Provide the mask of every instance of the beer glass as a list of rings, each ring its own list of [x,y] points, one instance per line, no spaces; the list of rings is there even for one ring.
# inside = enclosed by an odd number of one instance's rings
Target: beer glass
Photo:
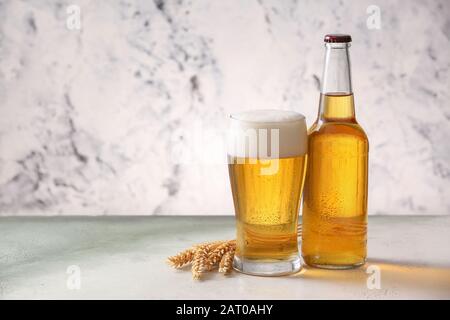
[[[297,228],[300,198],[302,191],[306,166],[307,142],[307,130],[304,116],[293,111],[269,110],[257,110],[231,115],[228,142],[228,167],[235,210],[237,234],[237,246],[233,264],[234,270],[253,275],[272,276],[290,274],[300,270],[301,262],[298,251]]]

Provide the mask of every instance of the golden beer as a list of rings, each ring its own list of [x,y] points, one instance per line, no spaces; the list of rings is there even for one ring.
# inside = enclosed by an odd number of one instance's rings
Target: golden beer
[[[277,159],[268,161],[278,161],[279,171],[276,175],[260,176],[261,167],[267,166],[257,161],[256,165],[251,163],[239,164],[229,164],[229,171],[234,203],[236,210],[236,222],[238,237],[236,254],[245,259],[264,259],[268,257],[279,259],[286,259],[298,255],[297,229],[299,205],[299,201],[305,169],[306,155],[296,157]],[[231,162],[237,162],[237,159],[231,159]]]
[[[323,96],[325,107],[325,122],[320,127],[313,125],[309,131],[309,159],[303,204],[303,237],[302,252],[305,262],[310,265],[342,267],[363,264],[366,256],[367,212],[368,141],[364,132],[349,112],[348,118],[341,118],[344,114],[343,110],[353,110],[353,95],[333,96]],[[337,112],[342,114],[337,121],[329,120],[336,117]],[[332,111],[338,104],[337,111]]]
[[[237,233],[237,246],[235,256],[234,267],[242,272],[261,275],[277,275],[299,271],[300,263],[298,250],[297,229],[300,197],[302,190],[306,165],[306,127],[303,116],[298,114],[279,111],[272,111],[263,116],[267,111],[260,111],[231,118],[235,123],[234,133],[243,127],[247,130],[278,130],[279,142],[279,153],[274,157],[258,156],[249,151],[247,145],[240,149],[242,153],[247,153],[247,157],[239,156],[239,152],[229,152],[229,173],[235,209]],[[259,138],[254,149],[256,154],[261,144],[261,139]],[[238,145],[242,146],[245,139],[241,139]],[[238,139],[242,134],[236,134],[234,139]],[[258,131],[252,137],[259,137]],[[274,141],[269,141],[272,146]]]
[[[302,255],[305,263],[312,266],[325,268],[340,269],[354,267],[364,264],[366,258],[367,228],[368,156],[368,138],[355,119],[354,100],[351,87],[348,51],[350,36],[340,35],[330,35],[327,44],[326,63],[318,118],[309,130],[308,145],[308,167],[305,184],[302,219],[303,226],[302,239]]]

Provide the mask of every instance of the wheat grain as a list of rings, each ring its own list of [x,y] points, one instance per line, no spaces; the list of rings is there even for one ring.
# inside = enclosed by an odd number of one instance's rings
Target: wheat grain
[[[232,270],[232,265],[234,257],[234,254],[235,250],[233,249],[230,251],[226,252],[223,256],[219,265],[219,272],[225,274],[229,274]]]
[[[196,246],[193,259],[192,266],[192,275],[195,280],[199,280],[204,272],[208,271],[208,266],[207,261],[210,253],[222,243],[222,241],[215,241]]]
[[[225,241],[218,241],[206,242],[192,246],[192,247],[174,256],[169,257],[167,260],[172,267],[179,269],[189,264],[192,264],[192,274],[194,279],[200,279],[203,273],[212,270],[218,266],[218,270],[220,273],[227,274],[232,271],[232,265],[236,248],[236,240],[227,240]],[[301,237],[302,231],[302,226],[300,223],[297,229],[298,237]]]
[[[179,269],[191,263],[192,263],[194,256],[195,252],[195,248],[190,248],[174,256],[169,257],[167,260],[169,264],[173,267],[177,269]]]
[[[235,249],[236,245],[236,241],[234,240],[227,240],[229,241],[224,241],[213,250],[210,254],[207,260],[207,265],[208,271],[210,271],[214,269],[221,260],[224,254],[231,251]]]

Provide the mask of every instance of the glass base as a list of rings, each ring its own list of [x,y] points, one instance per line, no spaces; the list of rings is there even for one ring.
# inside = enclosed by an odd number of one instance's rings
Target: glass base
[[[352,269],[357,268],[365,264],[365,259],[355,259],[351,262],[343,263],[344,262],[338,263],[325,263],[326,259],[321,258],[323,257],[315,256],[304,256],[303,259],[306,265],[310,266],[311,267],[323,269],[339,270]]]
[[[284,260],[253,260],[249,259],[241,258],[235,255],[233,263],[233,268],[237,271],[246,274],[260,276],[281,276],[296,273],[301,270],[301,260],[299,256],[294,256],[291,258]]]

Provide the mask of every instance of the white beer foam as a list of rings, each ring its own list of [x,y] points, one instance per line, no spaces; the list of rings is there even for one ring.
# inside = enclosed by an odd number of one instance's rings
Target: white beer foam
[[[292,111],[276,110],[257,110],[255,111],[249,111],[231,115],[228,142],[228,155],[234,157],[267,159],[284,158],[301,156],[307,153],[307,131],[305,119],[303,115]]]
[[[234,120],[246,121],[247,122],[270,123],[277,122],[275,123],[283,122],[287,122],[299,120],[304,120],[304,116],[298,113],[293,111],[277,110],[257,110],[253,111],[248,111],[231,115],[230,117]]]

